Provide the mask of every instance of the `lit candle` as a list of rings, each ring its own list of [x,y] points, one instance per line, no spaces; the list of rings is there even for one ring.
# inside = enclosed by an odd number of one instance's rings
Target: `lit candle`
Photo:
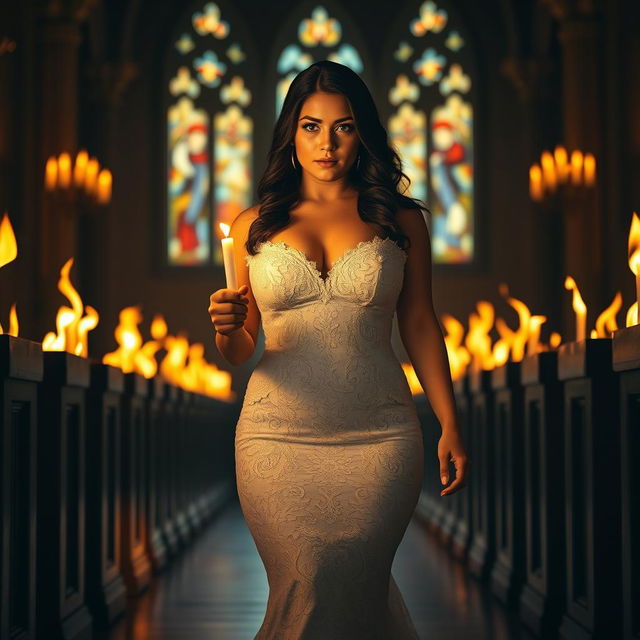
[[[101,204],[107,204],[110,202],[112,189],[112,173],[106,168],[100,171],[97,181],[97,201]]]
[[[88,159],[88,154],[85,150],[81,150],[77,155],[74,168],[74,183],[77,187],[81,187],[84,182],[87,167]]]
[[[568,290],[573,290],[572,305],[576,315],[576,341],[581,341],[586,339],[586,319],[587,309],[576,284],[574,279],[570,276],[566,276],[564,287]]]
[[[58,160],[58,168],[59,176],[58,174],[59,183],[62,188],[68,188],[71,183],[71,160],[69,154],[64,152],[59,155]]]
[[[590,186],[594,186],[595,182],[596,172],[596,161],[594,155],[590,153],[586,153],[584,157],[584,177],[585,185]]]
[[[551,190],[555,190],[557,183],[554,160],[550,152],[544,151],[541,155],[541,161],[545,185]]]
[[[542,315],[532,315],[529,320],[529,335],[527,343],[527,354],[531,355],[537,353],[539,350],[539,341],[541,325],[547,320],[547,317]]]
[[[554,157],[557,170],[558,179],[560,183],[566,183],[570,170],[568,163],[568,157],[566,149],[562,145],[557,145],[554,151]]]
[[[85,189],[88,195],[92,195],[96,187],[98,173],[99,171],[99,164],[96,158],[92,157],[87,164],[85,175]]]
[[[638,308],[640,311],[640,218],[636,212],[634,212],[630,229],[628,242],[629,266],[636,277],[636,292]]]
[[[542,201],[543,197],[542,172],[540,166],[536,164],[531,166],[529,174],[530,182],[530,196],[533,201]]]
[[[55,189],[57,183],[58,167],[57,158],[53,157],[49,157],[46,163],[45,174],[45,187],[49,192]]]
[[[235,265],[234,250],[234,241],[232,237],[228,237],[230,226],[224,223],[219,223],[219,226],[225,236],[221,240],[227,288],[233,289],[237,289],[237,281]]]
[[[578,150],[574,150],[571,155],[571,178],[572,184],[577,185],[581,183],[582,176],[583,156],[582,152]]]

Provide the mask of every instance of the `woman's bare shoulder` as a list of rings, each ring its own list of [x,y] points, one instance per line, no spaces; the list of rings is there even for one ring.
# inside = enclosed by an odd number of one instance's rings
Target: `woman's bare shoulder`
[[[239,230],[243,230],[240,235],[246,236],[246,232],[254,220],[258,217],[259,213],[260,205],[255,205],[242,211],[236,216],[231,225],[231,235],[235,236]]]
[[[398,224],[404,233],[410,237],[417,235],[423,235],[427,226],[424,215],[421,209],[417,208],[402,207],[395,213],[395,218]]]
[[[243,224],[249,224],[259,216],[260,205],[256,204],[242,211],[238,214],[234,220],[234,224],[237,221]]]

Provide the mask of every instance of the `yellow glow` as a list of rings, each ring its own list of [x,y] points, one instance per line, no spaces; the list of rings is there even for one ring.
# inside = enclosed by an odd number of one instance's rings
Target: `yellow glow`
[[[71,183],[71,162],[70,155],[66,152],[64,152],[59,155],[58,160],[58,183],[60,187],[64,188],[68,188]]]
[[[564,285],[567,290],[573,290],[572,303],[573,310],[576,314],[576,341],[580,341],[586,339],[586,322],[587,308],[582,298],[576,283],[574,279],[570,276],[566,276]]]
[[[0,267],[4,266],[14,260],[17,256],[18,251],[16,238],[8,215],[6,211],[0,224]]]
[[[110,202],[112,193],[112,173],[107,169],[102,169],[98,175],[97,184],[97,199],[100,204],[107,204]]]
[[[571,178],[572,184],[577,185],[581,184],[582,178],[583,156],[582,152],[579,150],[574,150],[571,155]]]
[[[594,186],[596,179],[596,161],[594,155],[590,153],[586,153],[584,157],[584,181],[586,186]]]
[[[74,169],[74,183],[77,187],[81,187],[85,180],[86,173],[88,162],[88,154],[86,150],[82,150],[78,152],[76,157]]]
[[[621,292],[618,292],[615,296],[611,304],[599,316],[596,321],[595,327],[596,337],[601,338],[610,338],[614,332],[618,330],[616,318],[617,313],[621,309],[623,300]]]
[[[91,157],[87,164],[85,175],[85,189],[87,194],[92,195],[95,191],[97,183],[97,178],[99,170],[99,163],[95,157]]]
[[[57,184],[58,169],[58,165],[57,158],[52,156],[47,159],[45,170],[45,186],[46,190],[51,191],[56,188]]]

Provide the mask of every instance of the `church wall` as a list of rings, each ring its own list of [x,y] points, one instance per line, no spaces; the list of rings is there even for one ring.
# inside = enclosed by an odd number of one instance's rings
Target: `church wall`
[[[86,303],[98,307],[102,319],[90,336],[90,353],[95,357],[115,348],[113,334],[119,310],[126,305],[141,304],[145,319],[142,329],[146,336],[152,315],[163,313],[171,331],[187,331],[191,341],[205,342],[207,359],[228,368],[215,349],[214,332],[207,311],[210,293],[226,285],[222,267],[194,271],[165,268],[162,259],[165,119],[161,87],[165,47],[182,9],[180,3],[139,3],[99,4],[82,28],[78,75],[78,144],[96,154],[114,175],[113,199],[108,208],[79,226],[85,264],[76,281]],[[478,263],[471,268],[434,265],[433,296],[437,313],[450,313],[466,324],[478,300],[489,300],[512,327],[517,317],[498,292],[499,283],[509,284],[511,294],[528,304],[532,312],[550,315],[551,329],[560,330],[560,318],[552,315],[551,304],[568,303],[568,293],[560,290],[565,275],[549,269],[549,260],[561,250],[553,234],[553,220],[543,220],[528,197],[528,168],[541,151],[562,140],[560,49],[553,45],[553,23],[544,4],[514,5],[463,0],[456,5],[470,29],[478,60],[476,119],[477,137],[476,166]],[[0,323],[7,324],[10,303],[17,300],[23,336],[41,340],[44,326],[52,330],[56,310],[42,305],[43,281],[38,275],[37,255],[42,203],[42,171],[39,140],[50,124],[38,107],[42,90],[39,32],[32,3],[20,3],[20,9],[4,22],[19,42],[19,52],[0,55],[0,89],[4,95],[16,95],[15,103],[6,100],[0,109],[0,212],[8,210],[20,241],[20,259],[0,271]],[[605,229],[608,258],[603,289],[612,295],[619,289],[630,304],[634,287],[626,262],[618,254],[625,249],[629,217],[640,197],[636,176],[640,167],[639,88],[632,80],[640,67],[640,46],[637,41],[638,9],[628,0],[606,3],[603,15],[604,133],[606,151],[598,168],[605,184],[603,196],[611,210],[611,226]],[[274,42],[289,15],[290,3],[243,3],[244,24],[261,67],[254,70],[257,80],[267,78],[267,65],[274,57]],[[361,31],[365,59],[377,69],[394,19],[396,4],[344,1],[342,10]],[[505,68],[505,60],[537,63],[542,82],[528,94]],[[256,182],[262,170],[273,124],[269,116],[256,123]],[[259,81],[253,97],[270,114],[272,89]],[[123,63],[133,63],[137,75],[118,86]],[[369,83],[377,103],[381,106],[388,88]],[[396,334],[395,346],[403,352]]]

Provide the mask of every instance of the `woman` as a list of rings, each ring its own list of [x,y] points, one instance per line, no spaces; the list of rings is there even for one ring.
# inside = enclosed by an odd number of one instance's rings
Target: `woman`
[[[256,639],[401,640],[419,637],[391,572],[393,558],[417,503],[423,478],[423,443],[420,425],[408,383],[389,341],[395,311],[403,343],[443,429],[438,448],[443,485],[449,482],[449,458],[455,463],[456,479],[440,493],[447,496],[464,486],[469,465],[458,427],[446,348],[431,300],[431,253],[427,227],[419,204],[397,191],[403,175],[399,158],[391,148],[370,93],[358,75],[343,65],[323,60],[302,71],[292,82],[277,122],[265,172],[258,189],[260,204],[239,214],[229,231],[235,242],[239,290],[221,289],[212,294],[209,310],[216,332],[216,346],[233,366],[245,362],[254,352],[260,319],[265,333],[265,352],[249,379],[235,435],[236,475],[241,508],[266,569],[270,588],[266,614]]]

